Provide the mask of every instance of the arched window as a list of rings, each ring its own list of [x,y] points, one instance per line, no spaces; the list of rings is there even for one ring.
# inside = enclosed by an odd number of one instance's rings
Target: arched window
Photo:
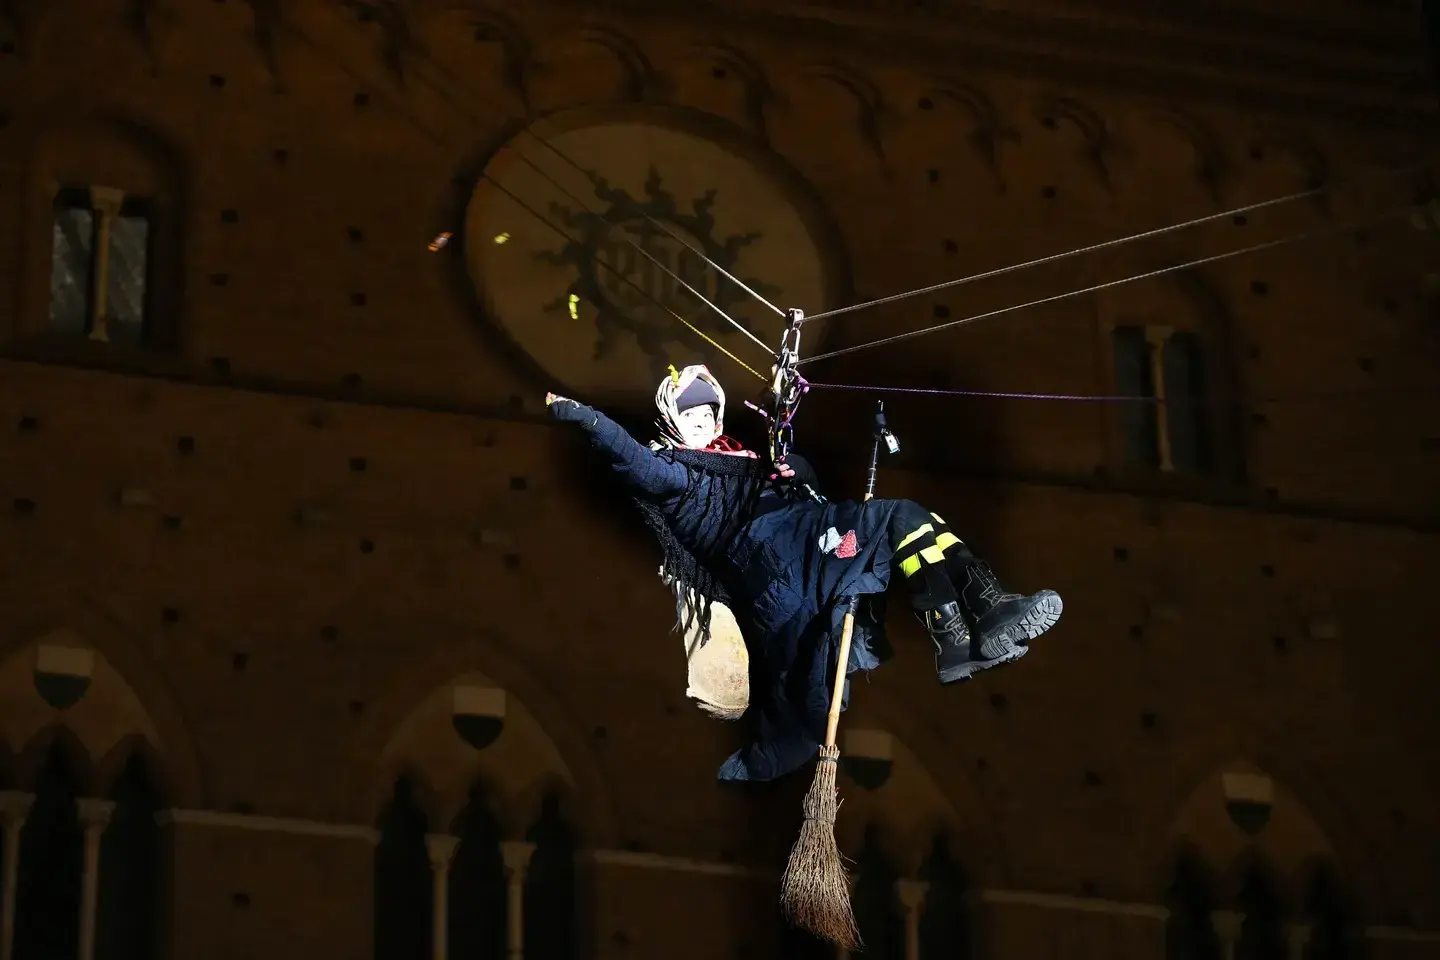
[[[383,811],[379,823],[379,839],[375,854],[373,923],[375,960],[419,960],[430,956],[432,947],[433,880],[426,842],[427,817],[417,800],[410,780],[401,777],[395,783],[391,799]]]
[[[1196,332],[1152,326],[1120,325],[1112,329],[1116,391],[1121,396],[1151,399],[1125,403],[1121,411],[1124,457],[1129,466],[1188,474],[1208,474],[1215,466],[1211,393],[1202,338]]]
[[[535,847],[526,876],[524,898],[524,953],[526,960],[572,960],[577,956],[576,925],[576,834],[563,817],[559,794],[550,793],[543,799],[540,816],[527,833],[527,838]]]
[[[1167,960],[1220,960],[1221,954],[1220,942],[1213,925],[1212,914],[1216,907],[1211,884],[1202,861],[1190,851],[1183,851],[1177,859],[1172,880],[1166,892],[1165,901],[1170,913],[1166,930]]]
[[[51,333],[134,346],[143,345],[154,330],[149,286],[153,262],[152,225],[154,204],[149,197],[126,196],[120,189],[93,185],[64,185],[57,191],[54,203],[50,284],[49,326]]]
[[[776,955],[787,960],[835,960],[836,950],[833,945],[793,926],[781,913],[779,917],[779,949]]]
[[[900,907],[896,887],[899,874],[882,848],[878,831],[873,825],[867,828],[863,847],[856,858],[854,888],[852,902],[866,957],[875,960],[902,960],[905,956],[905,934],[904,914]]]
[[[83,868],[83,833],[78,819],[77,802],[83,781],[77,749],[66,748],[64,730],[51,745],[35,780],[34,800],[21,834],[14,948],[14,960],[47,960],[77,956]]]
[[[1322,862],[1312,873],[1307,894],[1306,913],[1313,924],[1313,929],[1305,954],[1305,960],[1351,960],[1357,953],[1352,935],[1352,919],[1333,866]]]
[[[477,785],[471,791],[468,803],[455,820],[453,832],[459,841],[449,872],[448,927],[449,955],[453,957],[505,957],[507,947],[507,888],[499,824],[481,787]]]
[[[1274,878],[1261,862],[1255,861],[1244,871],[1237,900],[1237,910],[1244,915],[1235,955],[1237,960],[1288,960],[1288,951],[1285,924],[1285,910]]]
[[[1110,443],[1112,467],[1117,474],[1145,482],[1167,477],[1184,482],[1238,482],[1245,478],[1245,432],[1239,379],[1236,374],[1233,308],[1229,294],[1210,277],[1192,271],[1171,274],[1163,280],[1107,290],[1097,298],[1102,362],[1111,375],[1108,392],[1137,399],[1110,404],[1113,432]],[[1185,260],[1179,255],[1116,264],[1121,271],[1140,272],[1168,267]],[[1257,289],[1266,289],[1263,281],[1255,281]]]
[[[98,118],[76,125],[57,125],[36,140],[24,282],[24,304],[16,330],[27,339],[57,345],[91,344],[94,349],[175,347],[179,342],[185,276],[183,228],[188,200],[187,170],[179,152],[152,131],[123,118]]]
[[[919,922],[919,951],[921,960],[969,960],[972,954],[967,895],[968,883],[963,867],[953,856],[944,836],[936,836],[931,851],[921,869],[920,877],[928,886]]]
[[[114,808],[101,840],[95,950],[96,960],[150,960],[158,949],[160,830],[155,818],[162,804],[142,756],[134,753],[109,792]]]

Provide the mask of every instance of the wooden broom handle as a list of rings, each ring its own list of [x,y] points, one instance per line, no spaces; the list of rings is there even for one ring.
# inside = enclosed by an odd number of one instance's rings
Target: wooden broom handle
[[[842,635],[838,653],[836,673],[827,718],[825,747],[834,747],[836,743],[838,726],[842,705],[856,611],[858,604],[858,597],[847,598],[848,607],[843,623]]]
[[[835,747],[846,679],[856,611],[859,603],[858,595],[846,599],[847,607],[843,623],[842,635],[838,653],[835,678],[827,718],[827,726],[824,747]],[[880,436],[877,432],[872,450],[870,477],[868,488],[864,496],[864,503],[872,499]],[[876,408],[883,411],[883,401]]]

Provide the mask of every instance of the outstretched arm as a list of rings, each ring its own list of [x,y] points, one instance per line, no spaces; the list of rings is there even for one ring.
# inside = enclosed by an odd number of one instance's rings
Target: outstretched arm
[[[548,393],[545,401],[553,417],[559,421],[574,423],[586,431],[592,447],[607,456],[614,470],[622,476],[628,484],[650,498],[661,499],[678,495],[685,490],[688,480],[688,471],[683,465],[663,458],[635,440],[621,427],[601,412],[581,403]]]

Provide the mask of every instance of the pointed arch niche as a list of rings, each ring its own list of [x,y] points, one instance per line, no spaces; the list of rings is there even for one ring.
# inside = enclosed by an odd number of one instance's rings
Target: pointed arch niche
[[[163,849],[156,813],[175,800],[169,758],[181,755],[177,768],[189,769],[182,749],[165,741],[145,703],[107,657],[72,629],[59,629],[8,653],[0,662],[0,735],[5,750],[0,815],[3,820],[3,931],[5,955],[20,959],[50,955],[135,957],[151,955],[157,943],[158,895]]]
[[[379,753],[370,807],[381,834],[375,860],[375,943],[377,960],[423,956],[504,955],[507,950],[545,959],[573,957],[577,939],[575,855],[579,838],[571,808],[576,798],[576,779],[555,742],[521,701],[482,672],[460,675],[429,693],[401,720]]]
[[[966,833],[959,812],[915,752],[895,735],[882,729],[856,727],[842,732],[841,791],[845,805],[836,826],[839,848],[852,861],[853,901],[866,955],[877,960],[902,960],[910,956],[964,958],[972,956],[972,924],[967,897],[971,883],[964,862],[967,854],[958,841]]]
[[[1181,804],[1169,829],[1170,856],[1161,886],[1170,915],[1166,955],[1175,960],[1290,960],[1352,956],[1359,932],[1350,922],[1344,896],[1336,881],[1341,862],[1332,841],[1297,795],[1255,763],[1240,759],[1215,769]]]

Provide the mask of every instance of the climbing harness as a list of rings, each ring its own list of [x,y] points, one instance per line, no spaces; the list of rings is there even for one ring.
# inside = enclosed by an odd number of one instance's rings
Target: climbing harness
[[[810,387],[798,372],[800,359],[801,328],[805,318],[802,310],[793,308],[786,311],[787,323],[776,357],[771,388],[771,405],[769,429],[769,451],[772,464],[782,463],[790,451],[794,435],[793,422],[801,400]]]

